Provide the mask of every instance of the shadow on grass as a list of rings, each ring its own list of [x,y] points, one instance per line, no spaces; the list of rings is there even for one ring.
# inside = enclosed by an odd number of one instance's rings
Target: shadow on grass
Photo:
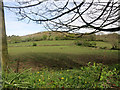
[[[108,64],[118,63],[118,58],[116,57],[110,56],[108,55],[103,57],[103,55],[96,55],[98,54],[94,55],[93,54],[85,55],[87,54],[83,55],[85,54],[79,55],[70,54],[56,53],[25,53],[27,54],[22,54],[18,56],[10,56],[9,65],[11,68],[16,69],[17,65],[17,61],[19,61],[19,69],[29,68],[33,68],[33,70],[41,70],[41,68],[45,67],[55,69],[66,69],[79,68],[89,62],[95,62],[99,63]]]

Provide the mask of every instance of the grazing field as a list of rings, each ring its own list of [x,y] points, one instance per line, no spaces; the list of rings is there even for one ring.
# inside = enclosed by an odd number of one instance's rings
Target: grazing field
[[[36,42],[37,46],[74,46],[74,44],[76,40],[59,40],[53,41],[49,41],[45,40],[47,41],[34,41],[28,42],[14,43],[12,44],[8,43],[8,46],[11,47],[17,47],[28,46],[32,46],[34,42],[35,44]],[[112,46],[110,43],[106,42],[94,41],[90,41],[92,42],[96,42],[97,46],[102,47],[108,47],[110,49]]]
[[[118,56],[119,50],[111,50],[110,48],[112,47],[110,43],[104,42],[96,41],[96,45],[98,47],[92,47],[78,46],[74,44],[75,40],[59,40],[55,41],[46,41],[26,42],[10,44],[8,45],[9,63],[8,61],[9,71],[8,78],[4,84],[4,87],[9,88],[7,87],[18,88],[31,88],[29,89],[36,88],[114,88],[118,89],[120,86],[120,82],[119,84],[120,78],[119,69],[120,67],[118,59]],[[37,46],[33,46],[33,42],[37,44]],[[106,47],[106,49],[101,49],[101,47]]]
[[[33,42],[28,42],[13,44],[15,45],[11,44],[10,46],[13,46],[8,48],[10,59],[10,65],[12,65],[12,63],[17,66],[17,61],[19,61],[20,67],[21,68],[25,68],[26,66],[30,68],[30,67],[34,67],[34,69],[40,69],[40,67],[44,67],[44,66],[52,68],[72,68],[77,67],[77,68],[81,66],[86,65],[86,63],[91,62],[96,62],[100,63],[109,64],[118,63],[118,50],[108,50],[96,48],[88,47],[78,46],[74,45],[74,40],[63,40],[58,41],[40,41],[36,42],[38,46],[32,46],[32,45]],[[109,43],[101,42],[97,42],[97,46],[103,47],[106,46],[111,47]],[[25,46],[27,45],[31,45],[31,46]],[[18,47],[15,46],[17,45]]]
[[[56,46],[54,45],[58,46],[56,45],[62,46],[69,45],[73,45],[74,44],[74,40],[64,40],[54,41],[50,41],[44,40],[46,41],[35,41],[31,42],[33,41],[29,42],[24,42],[18,43],[8,44],[8,46],[32,46],[33,43],[37,43],[38,46],[41,45],[39,46],[50,45]]]

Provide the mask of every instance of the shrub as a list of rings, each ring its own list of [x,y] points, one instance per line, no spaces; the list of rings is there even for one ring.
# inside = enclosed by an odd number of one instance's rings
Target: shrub
[[[80,67],[80,69],[75,69],[69,70],[71,69],[63,70],[58,70],[60,71],[55,70],[51,70],[47,68],[44,68],[39,71],[35,72],[31,72],[31,69],[27,69],[27,70],[20,72],[22,73],[16,73],[10,72],[7,74],[7,78],[6,80],[4,76],[3,79],[3,84],[3,88],[24,88],[28,89],[39,88],[72,88],[70,89],[79,88],[92,89],[92,88],[97,90],[97,88],[105,89],[109,88],[112,89],[116,89],[118,90],[120,86],[119,77],[120,79],[120,69],[119,71],[120,66],[119,64],[109,65],[111,66],[105,65],[104,65],[101,63],[96,63],[94,62],[93,64],[89,62],[87,65],[87,66]],[[12,71],[13,70],[7,69],[10,71]]]
[[[60,40],[60,38],[61,37],[57,36],[56,35],[55,40]]]
[[[112,43],[111,41],[112,48],[111,49],[115,50],[119,50],[120,48],[120,46],[118,42],[117,41],[113,41]]]
[[[115,50],[120,50],[120,48],[117,46],[112,46],[112,48],[110,49]]]
[[[25,38],[26,43],[27,42],[31,41],[31,38],[29,37],[27,38]]]
[[[75,41],[75,44],[79,46],[80,46],[83,45],[81,46],[92,47],[96,47],[96,42],[91,42],[83,40],[81,41]]]
[[[37,43],[33,43],[32,47],[33,46],[37,46]]]
[[[91,47],[90,46],[91,44],[87,41],[83,41],[82,45],[85,46]]]
[[[100,47],[100,49],[107,49],[107,47]]]
[[[96,42],[91,42],[91,47],[96,47]]]
[[[20,43],[21,42],[21,38],[22,37],[13,35],[8,37],[7,38],[8,43]]]
[[[47,35],[43,35],[42,38],[43,40],[47,40]]]
[[[88,41],[95,41],[96,39],[96,35],[87,35],[82,37],[84,38],[84,39]]]
[[[79,40],[75,41],[75,45],[81,46],[82,45],[82,41],[77,41]]]

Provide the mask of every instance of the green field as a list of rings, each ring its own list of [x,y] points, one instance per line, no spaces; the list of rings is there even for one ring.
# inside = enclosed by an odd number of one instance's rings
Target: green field
[[[12,44],[8,43],[9,48],[10,47],[15,47],[28,46],[32,46],[33,43],[35,43],[39,46],[73,46],[76,40],[59,40],[53,41],[49,41],[45,40],[47,41],[38,41],[28,42],[14,43]],[[111,48],[112,47],[110,43],[97,41],[90,41],[92,42],[96,42],[97,44],[97,46],[102,47],[106,47]]]
[[[22,68],[28,67],[28,68],[32,67],[36,70],[37,68],[38,70],[42,67],[59,68],[78,68],[81,66],[86,65],[86,63],[91,62],[95,62],[107,64],[111,64],[118,63],[118,50],[111,50],[95,48],[90,47],[78,46],[74,45],[74,40],[63,40],[58,41],[38,41],[34,43],[37,43],[37,46],[32,46],[33,42],[28,42],[12,44],[9,44],[8,52],[10,57],[10,65],[12,65],[15,67],[17,67],[17,61],[21,62],[20,63],[20,68],[24,69]],[[104,42],[97,42],[97,46],[101,47],[105,47],[105,46],[109,48],[111,47],[111,44]]]
[[[59,45],[62,46],[69,45],[73,45],[74,44],[74,40],[65,40],[53,41],[49,41],[45,40],[47,41],[40,41],[26,42],[16,43],[12,44],[8,44],[8,46],[32,46],[33,43],[37,43],[38,47],[40,44],[41,46],[44,45],[57,45],[55,46]]]

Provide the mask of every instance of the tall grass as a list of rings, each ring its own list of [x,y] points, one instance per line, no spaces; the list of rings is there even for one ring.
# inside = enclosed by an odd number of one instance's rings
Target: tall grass
[[[8,80],[6,81],[5,82],[4,88],[27,88],[31,89],[36,88],[84,88],[88,89],[95,88],[117,88],[117,90],[120,86],[120,69],[119,71],[120,65],[118,64],[113,65],[115,66],[110,66],[104,65],[100,63],[95,63],[91,64],[90,62],[86,65],[88,66],[81,67],[80,69],[76,69],[58,70],[52,70],[47,68],[43,68],[41,71],[33,72],[29,70],[30,69],[24,71],[20,73],[16,73],[10,72],[8,75]]]

